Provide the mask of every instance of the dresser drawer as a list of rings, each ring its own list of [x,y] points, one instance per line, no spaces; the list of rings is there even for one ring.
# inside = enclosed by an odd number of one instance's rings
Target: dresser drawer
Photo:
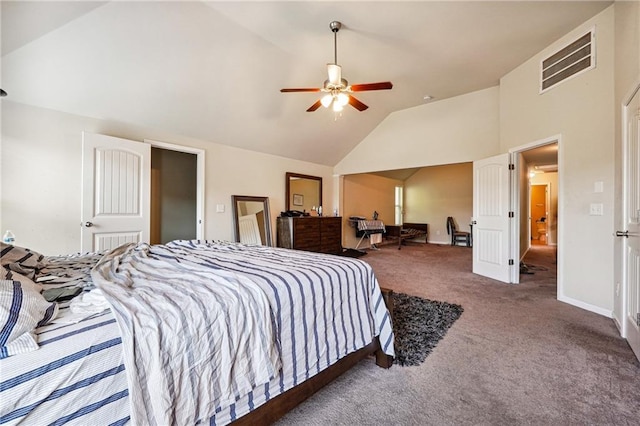
[[[318,236],[320,235],[320,222],[314,218],[293,218],[293,225],[294,233],[297,237],[309,235]]]
[[[288,248],[317,252],[330,253],[335,254],[340,253],[341,249],[342,218],[338,217],[279,217],[277,222],[278,228],[278,246]]]

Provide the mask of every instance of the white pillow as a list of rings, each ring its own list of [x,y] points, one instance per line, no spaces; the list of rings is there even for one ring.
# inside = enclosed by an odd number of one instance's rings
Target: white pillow
[[[54,319],[58,312],[58,307],[56,303],[47,302],[40,293],[16,280],[0,280],[0,359],[6,358],[10,356],[35,350],[39,348],[34,331],[37,327],[44,325]]]

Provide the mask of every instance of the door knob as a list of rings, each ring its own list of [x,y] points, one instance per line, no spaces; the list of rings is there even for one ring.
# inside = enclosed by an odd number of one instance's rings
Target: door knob
[[[85,222],[84,226],[87,227],[92,227],[93,225],[93,223],[89,221]]]
[[[629,232],[628,230],[626,231],[616,231],[615,234],[618,237],[624,237],[628,238],[629,236]]]

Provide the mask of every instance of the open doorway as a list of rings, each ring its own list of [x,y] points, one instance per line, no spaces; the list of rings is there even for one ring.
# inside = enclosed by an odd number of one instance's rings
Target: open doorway
[[[82,132],[83,161],[82,166],[82,211],[81,252],[112,249],[127,242],[149,242],[153,244],[180,238],[203,239],[204,191],[204,150],[147,140],[143,143],[105,135]],[[180,211],[188,204],[189,231],[151,237],[151,228],[161,226],[163,219],[159,216],[160,221],[151,226],[151,216],[159,212],[176,209],[177,201],[184,193],[190,193],[187,203],[180,206]],[[167,172],[166,181],[178,180],[176,176],[189,175],[188,179],[181,179],[165,200],[151,194],[151,167]],[[152,159],[151,147],[160,148],[157,152],[179,152],[187,161],[166,161],[159,157]],[[181,224],[174,221],[169,228],[179,228]],[[153,202],[157,208],[149,208]]]
[[[530,187],[530,205],[529,209],[530,235],[531,245],[547,245],[547,220],[549,213],[549,204],[548,200],[549,190],[549,184],[534,184],[532,183]]]
[[[533,245],[557,245],[558,199],[558,145],[557,140],[544,145],[521,151],[520,171],[525,174],[525,179],[521,180],[521,190],[526,197],[519,197],[523,202],[526,198],[527,204],[521,206],[521,220],[520,239],[521,243],[528,241],[521,249],[521,257]]]
[[[152,140],[145,140],[151,147],[151,189],[150,240],[151,244],[162,244],[177,239],[204,239],[204,150]]]
[[[150,244],[163,244],[176,239],[197,239],[197,158],[194,154],[151,147],[151,189]]]
[[[535,263],[546,263],[545,268],[557,269],[558,219],[559,173],[558,162],[558,139],[552,138],[516,152],[518,160],[519,180],[518,184],[519,192],[519,227],[518,234],[520,262],[520,277],[524,274],[534,274],[540,266]],[[554,270],[553,277],[557,276]]]

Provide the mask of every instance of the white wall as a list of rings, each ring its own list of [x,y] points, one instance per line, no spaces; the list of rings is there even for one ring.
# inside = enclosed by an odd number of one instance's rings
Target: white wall
[[[273,236],[275,233],[275,219],[285,207],[285,172],[294,172],[324,177],[323,201],[328,211],[333,211],[333,179],[331,167],[308,163],[164,133],[160,131],[119,123],[77,116],[15,103],[4,99],[2,103],[2,120],[1,173],[2,197],[0,230],[11,229],[17,237],[17,244],[29,247],[48,255],[78,252],[80,246],[81,131],[89,131],[139,141],[148,139],[204,149],[206,158],[205,173],[205,239],[233,240],[231,195],[266,196],[270,198]],[[225,204],[225,213],[215,213],[216,204]]]
[[[415,223],[427,223],[429,227],[428,239],[430,243],[443,244],[450,244],[451,238],[447,230],[447,217],[453,217],[459,231],[470,231],[470,219],[473,213],[473,163],[459,163],[450,165],[426,167],[419,170],[404,182],[404,222]]]
[[[341,161],[335,166],[335,173],[340,175],[467,162],[499,154],[499,91],[498,86],[464,95],[392,113]]]
[[[559,204],[559,229],[558,242],[560,250],[558,277],[559,299],[610,316],[613,308],[612,274],[613,256],[614,159],[614,10],[610,7],[503,77],[500,84],[500,147],[502,152],[556,135],[561,135],[559,146],[559,175],[561,191]],[[542,95],[538,92],[540,61],[591,29],[596,26],[596,68],[564,82]],[[603,203],[604,216],[589,216],[589,203]],[[594,193],[594,184],[597,180],[604,183],[604,193]]]

